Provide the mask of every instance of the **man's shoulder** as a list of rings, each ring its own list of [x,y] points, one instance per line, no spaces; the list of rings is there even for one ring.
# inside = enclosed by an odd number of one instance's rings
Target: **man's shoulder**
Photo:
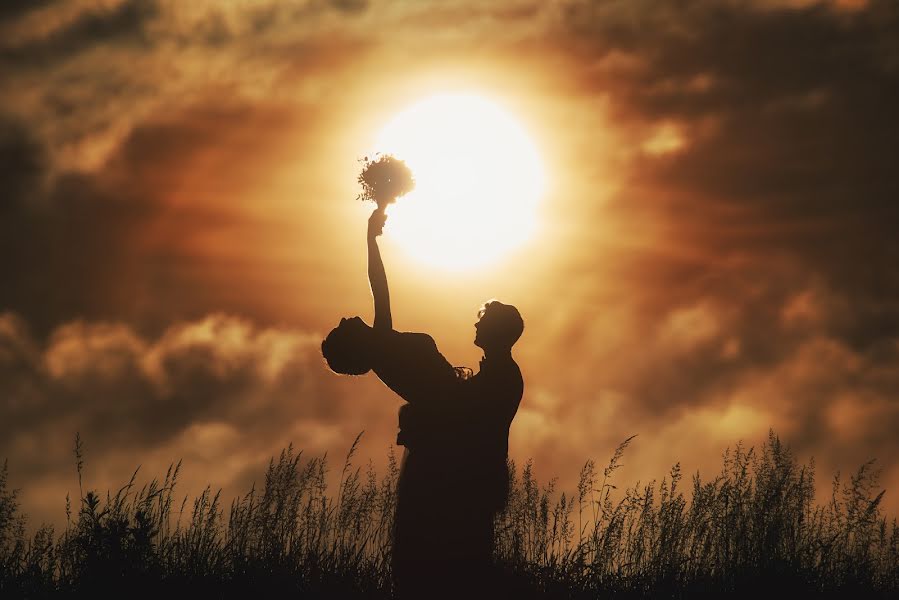
[[[469,381],[470,386],[479,389],[490,390],[492,394],[501,390],[512,395],[520,396],[523,391],[523,378],[520,368],[513,359],[492,361],[489,364],[482,362],[481,371],[472,377]]]
[[[499,360],[491,364],[491,370],[497,373],[501,373],[504,377],[520,378],[522,377],[520,367],[514,359],[510,358],[504,358],[506,359]]]

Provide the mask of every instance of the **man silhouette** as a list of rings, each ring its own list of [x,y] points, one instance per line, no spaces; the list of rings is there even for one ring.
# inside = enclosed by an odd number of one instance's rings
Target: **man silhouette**
[[[368,271],[376,311],[372,328],[359,318],[343,319],[322,343],[322,352],[332,370],[345,374],[362,374],[370,370],[407,402],[400,409],[397,443],[405,447],[398,485],[392,564],[396,593],[404,597],[453,596],[490,579],[493,543],[493,518],[504,507],[508,496],[507,454],[509,429],[523,394],[523,379],[510,350],[523,331],[523,321],[515,307],[491,300],[479,310],[474,343],[485,351],[478,374],[451,365],[440,353],[430,335],[393,330],[387,279],[377,242],[387,216],[378,208],[371,215],[368,226]]]

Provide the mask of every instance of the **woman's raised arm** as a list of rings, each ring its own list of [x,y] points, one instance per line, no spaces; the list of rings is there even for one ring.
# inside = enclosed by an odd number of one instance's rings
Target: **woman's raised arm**
[[[387,216],[382,207],[374,210],[368,221],[367,241],[368,249],[368,274],[374,302],[375,315],[374,320],[374,329],[378,330],[382,329],[387,330],[392,330],[392,320],[388,284],[386,274],[377,242],[377,236],[381,235]]]

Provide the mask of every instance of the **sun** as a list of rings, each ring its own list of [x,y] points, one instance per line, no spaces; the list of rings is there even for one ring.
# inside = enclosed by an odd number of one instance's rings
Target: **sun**
[[[538,204],[544,189],[544,171],[537,148],[524,129],[508,111],[481,96],[469,94],[439,94],[427,98],[398,113],[382,130],[377,141],[377,149],[404,159],[415,176],[415,190],[390,206],[385,234],[418,261],[430,266],[454,270],[464,270],[489,264],[528,240],[536,229]]]

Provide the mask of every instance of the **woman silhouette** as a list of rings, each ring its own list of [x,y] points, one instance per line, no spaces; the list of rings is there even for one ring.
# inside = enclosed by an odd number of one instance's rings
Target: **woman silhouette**
[[[439,352],[433,339],[425,333],[398,332],[393,329],[387,280],[377,241],[387,217],[380,207],[373,212],[368,223],[368,272],[376,314],[371,328],[360,317],[344,318],[322,343],[322,352],[330,368],[337,373],[359,375],[371,370],[407,403],[400,408],[397,444],[405,446],[398,484],[392,563],[397,594],[410,597],[453,596],[466,587],[489,579],[493,544],[493,517],[504,508],[508,493],[507,451],[509,429],[524,391],[521,373],[510,352],[523,330],[523,320],[515,307],[491,300],[479,310],[474,343],[485,351],[478,374],[451,365]]]

